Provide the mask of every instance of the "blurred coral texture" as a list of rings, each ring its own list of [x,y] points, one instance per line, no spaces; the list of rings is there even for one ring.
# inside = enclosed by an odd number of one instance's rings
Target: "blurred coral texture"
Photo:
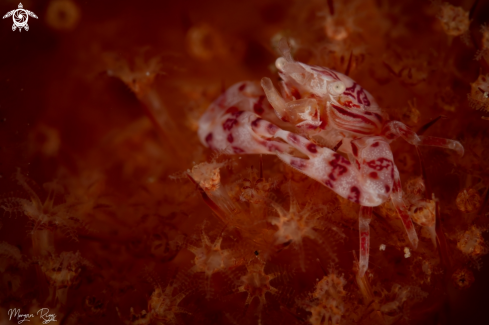
[[[489,278],[487,235],[489,216],[489,1],[468,0],[447,2],[376,0],[126,1],[26,0],[21,4],[39,17],[29,19],[29,31],[12,31],[11,18],[0,21],[0,324],[14,324],[7,311],[17,308],[25,315],[47,307],[61,324],[489,324],[488,307]],[[279,57],[278,42],[285,37],[295,60],[308,64],[324,66],[349,75],[371,93],[389,116],[429,135],[459,140],[466,150],[461,158],[444,149],[412,146],[398,139],[391,146],[401,176],[405,202],[421,197],[420,180],[425,180],[428,197],[424,210],[410,209],[412,219],[436,216],[436,242],[425,227],[415,226],[421,242],[416,250],[411,249],[404,229],[389,201],[373,209],[369,268],[364,277],[358,277],[358,205],[341,198],[331,190],[284,164],[275,155],[228,155],[216,153],[202,145],[197,136],[200,116],[225,89],[241,80],[279,79],[273,62]],[[3,0],[0,5],[2,15],[18,7],[18,0]],[[34,316],[30,324],[42,323]]]

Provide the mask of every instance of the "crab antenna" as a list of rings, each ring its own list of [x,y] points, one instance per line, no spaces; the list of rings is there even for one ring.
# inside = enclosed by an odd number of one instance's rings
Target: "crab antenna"
[[[290,48],[285,38],[282,38],[279,42],[278,46],[279,50],[282,55],[288,62],[292,62],[294,61],[292,57],[290,52]]]

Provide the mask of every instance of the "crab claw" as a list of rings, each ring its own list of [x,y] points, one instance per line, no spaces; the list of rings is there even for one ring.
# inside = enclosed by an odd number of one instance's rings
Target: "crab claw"
[[[242,82],[234,85],[221,95],[209,108],[199,120],[199,127],[198,134],[202,143],[211,149],[220,151],[227,154],[274,154],[277,152],[289,152],[293,149],[287,144],[273,140],[273,136],[280,128],[266,119],[274,116],[272,109],[266,100],[264,93],[258,85],[252,82]]]

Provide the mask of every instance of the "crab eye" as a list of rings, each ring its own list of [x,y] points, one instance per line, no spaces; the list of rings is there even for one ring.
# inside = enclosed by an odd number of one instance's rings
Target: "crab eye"
[[[336,81],[334,82],[329,84],[328,87],[329,92],[333,95],[339,95],[343,93],[346,89],[346,87],[344,83],[340,81]]]
[[[276,67],[279,71],[283,71],[286,64],[287,64],[287,60],[285,58],[281,57],[280,57],[275,61],[275,65]]]

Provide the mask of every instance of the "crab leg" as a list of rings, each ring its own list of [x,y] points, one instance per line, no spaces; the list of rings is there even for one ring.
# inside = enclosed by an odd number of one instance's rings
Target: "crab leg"
[[[397,211],[400,218],[404,226],[409,239],[415,250],[418,245],[418,238],[411,219],[407,211],[407,209],[402,199],[402,190],[400,178],[399,173],[396,167],[394,165],[394,180],[393,189],[391,195],[391,199],[394,206]]]
[[[360,247],[360,252],[359,269],[358,273],[359,277],[363,277],[365,273],[368,268],[369,257],[370,235],[369,223],[371,222],[372,208],[368,207],[361,206],[359,214],[359,225]]]
[[[310,159],[304,159],[287,154],[277,153],[278,157],[292,167],[327,186],[341,196],[351,201],[362,205],[360,216],[360,271],[361,277],[368,266],[368,248],[368,224],[372,215],[369,207],[378,206],[390,197],[406,230],[408,237],[414,248],[417,248],[418,240],[412,221],[402,200],[402,191],[399,173],[392,160],[392,155],[388,143],[381,137],[369,137],[352,142],[352,154],[354,162],[350,163],[347,159],[329,149],[319,147],[303,137],[284,130],[278,130],[274,136],[280,138],[305,155]],[[358,168],[353,168],[356,163]],[[378,188],[383,188],[382,192]]]
[[[410,144],[418,146],[421,145],[439,147],[449,149],[456,151],[459,156],[463,156],[464,152],[464,148],[459,141],[442,138],[427,136],[419,136],[412,130],[408,127],[402,123],[398,121],[391,121],[385,125],[382,134],[388,139],[392,140],[398,137],[401,137]]]

